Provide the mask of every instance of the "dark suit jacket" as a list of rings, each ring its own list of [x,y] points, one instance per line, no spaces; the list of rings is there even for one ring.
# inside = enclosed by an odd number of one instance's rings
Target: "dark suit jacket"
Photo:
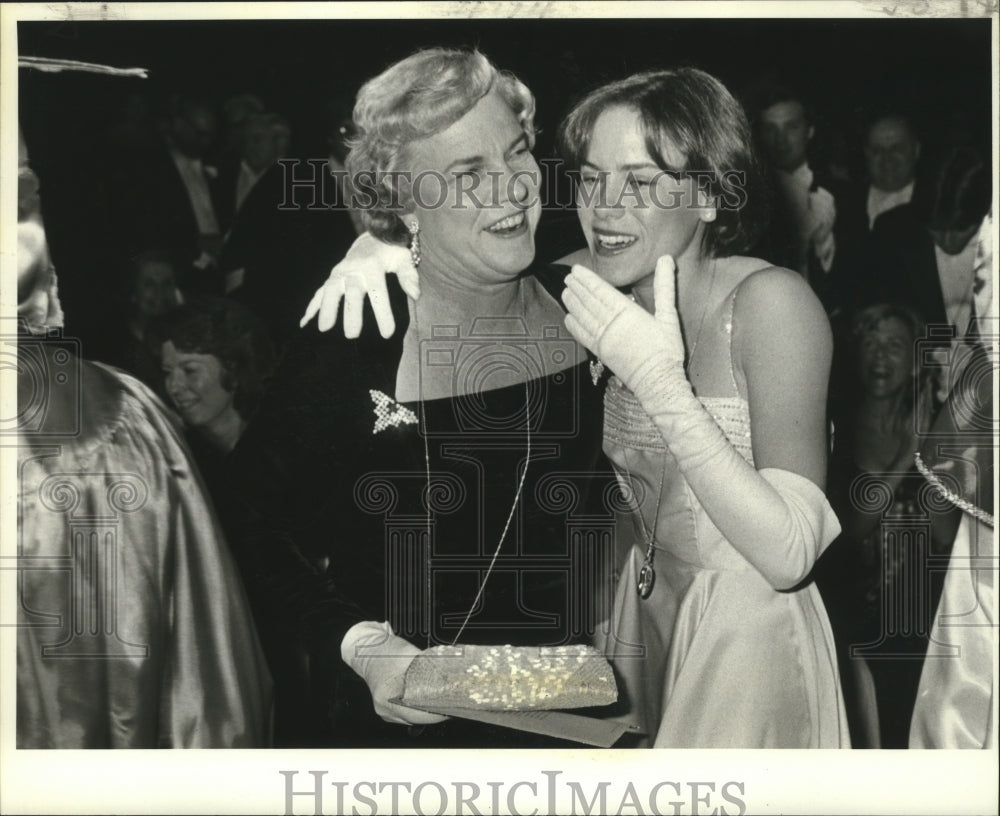
[[[869,227],[867,204],[870,184],[843,185],[834,191],[837,205],[837,217],[834,230],[837,248],[831,275],[830,310],[849,311],[854,299],[850,289],[862,275],[862,268],[867,262],[870,253],[873,229]]]
[[[798,240],[795,227],[795,218],[790,209],[791,205],[782,193],[773,170],[768,177],[768,199],[769,219],[768,226],[749,254],[764,259],[775,265],[801,272],[829,311],[830,307],[829,288],[832,274],[823,271],[819,262],[811,248],[807,252],[806,269],[799,268],[800,260],[796,255]],[[810,191],[814,191],[821,187],[830,192],[834,197],[838,219],[840,207],[837,185],[814,169],[814,176]]]
[[[166,249],[174,256],[184,284],[193,276],[200,274],[189,269],[201,253],[200,233],[186,187],[166,147],[161,146],[154,150],[127,157],[113,170],[110,201],[112,238],[129,254],[152,248]],[[219,211],[216,180],[206,174],[206,179],[217,215]]]
[[[216,186],[216,212],[223,235],[232,228],[236,213],[236,192],[241,164],[240,159],[228,158],[219,162]]]
[[[855,309],[881,302],[902,303],[911,307],[930,325],[947,325],[947,317],[937,268],[933,239],[917,215],[913,204],[907,204],[884,213],[876,220],[864,261],[849,280],[850,305]]]
[[[342,208],[326,206],[336,201],[332,191],[333,179],[326,180],[330,186],[326,194],[300,187],[286,193],[285,168],[279,164],[268,170],[252,189],[236,216],[225,243],[220,261],[220,269],[224,272],[245,269],[243,284],[231,294],[254,311],[268,327],[276,344],[281,348],[298,330],[298,322],[315,290],[325,281],[333,265],[343,257],[357,236],[347,211]],[[296,171],[297,179],[303,171]]]
[[[237,157],[228,157],[219,162],[218,169],[218,177],[215,184],[215,207],[221,230],[224,235],[233,228],[237,214],[237,206],[236,197],[242,164],[242,160]],[[249,192],[244,202],[250,197]],[[264,177],[262,175],[258,182]]]

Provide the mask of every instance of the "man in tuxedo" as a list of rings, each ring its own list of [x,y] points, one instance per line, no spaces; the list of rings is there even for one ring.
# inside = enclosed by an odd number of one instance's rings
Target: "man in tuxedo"
[[[219,181],[219,205],[221,220],[227,230],[231,227],[240,209],[254,187],[271,167],[280,159],[287,156],[291,137],[291,128],[286,118],[274,112],[250,114],[244,124],[239,160],[223,168]]]
[[[168,250],[176,264],[182,289],[221,292],[221,284],[216,272],[222,237],[217,198],[217,170],[204,162],[217,134],[215,108],[207,101],[176,95],[168,101],[167,114],[161,123],[160,142],[155,149],[122,162],[115,174],[110,210],[111,228],[121,239],[118,243],[128,256],[152,247],[160,247]]]
[[[815,131],[813,119],[803,97],[789,89],[773,87],[767,90],[758,106],[756,121],[759,140],[763,155],[769,167],[772,191],[772,213],[771,226],[760,247],[760,254],[772,263],[796,270],[805,277],[819,296],[825,301],[829,274],[836,251],[834,228],[837,212],[833,195],[827,187],[820,184],[808,162],[808,148]]]
[[[919,313],[927,324],[955,328],[958,337],[963,335],[975,314],[973,304],[977,262],[978,234],[992,202],[989,162],[975,148],[959,147],[949,150],[912,203],[891,209],[878,217],[864,262],[860,264],[851,281],[850,290],[853,306],[860,307],[877,302],[897,302],[906,304]]]
[[[903,115],[896,113],[882,113],[872,119],[865,133],[864,152],[868,183],[858,184],[837,193],[838,210],[835,231],[837,254],[831,275],[834,291],[831,300],[832,309],[837,310],[852,299],[850,293],[842,291],[843,284],[852,277],[852,270],[862,263],[876,220],[884,213],[908,203],[912,200],[921,145],[911,122]]]
[[[917,164],[920,154],[920,143],[911,124],[905,117],[898,115],[889,115],[875,119],[868,131],[864,150],[870,182],[866,195],[865,209],[869,230],[874,227],[875,220],[880,214],[910,201],[913,195]]]
[[[265,323],[277,348],[282,349],[298,330],[298,321],[313,293],[325,280],[330,270],[345,254],[357,236],[341,179],[330,171],[340,166],[334,154],[330,160],[286,160],[272,165],[254,185],[240,208],[226,237],[219,266],[225,276],[227,292],[245,305]]]
[[[950,331],[960,340],[976,313],[974,300],[982,281],[989,277],[980,253],[982,224],[991,204],[990,165],[976,149],[964,147],[951,149],[933,171],[922,178],[910,203],[898,205],[876,216],[871,234],[853,257],[835,270],[838,300],[832,317],[836,350],[830,389],[831,403],[852,399],[848,361],[850,315],[876,302],[902,304],[915,311],[927,327],[935,327],[924,348],[938,347],[942,355],[952,343]]]

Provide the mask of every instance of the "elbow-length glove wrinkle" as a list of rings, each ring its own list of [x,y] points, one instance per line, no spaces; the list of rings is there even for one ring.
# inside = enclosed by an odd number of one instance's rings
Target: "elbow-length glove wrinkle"
[[[636,396],[667,442],[679,466],[712,520],[764,577],[778,590],[793,587],[805,578],[820,555],[839,532],[840,526],[822,490],[805,477],[780,468],[765,468],[758,471],[742,457],[694,395],[686,378],[664,367],[658,373],[652,371],[637,381]],[[739,509],[739,526],[732,530],[726,508]]]
[[[658,261],[655,281],[656,317],[649,314],[587,269],[575,266],[567,281],[565,301],[570,313],[566,325],[578,340],[600,357],[633,392],[647,414],[659,430],[695,495],[726,539],[777,589],[793,588],[808,574],[819,555],[839,532],[839,524],[821,489],[801,475],[772,467],[758,471],[740,455],[695,395],[684,371],[684,348],[675,305],[673,260],[666,256]]]

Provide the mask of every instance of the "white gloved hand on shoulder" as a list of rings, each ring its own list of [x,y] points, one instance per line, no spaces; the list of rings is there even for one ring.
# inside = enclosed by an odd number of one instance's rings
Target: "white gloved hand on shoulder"
[[[370,299],[381,335],[387,339],[395,333],[395,323],[390,306],[386,281],[386,274],[396,274],[403,290],[413,301],[420,297],[419,278],[408,248],[384,242],[365,232],[355,240],[344,259],[334,266],[327,281],[316,291],[300,321],[301,328],[318,315],[318,327],[321,332],[329,331],[336,324],[341,300],[344,301],[344,332],[346,337],[355,338],[360,335],[365,295]]]

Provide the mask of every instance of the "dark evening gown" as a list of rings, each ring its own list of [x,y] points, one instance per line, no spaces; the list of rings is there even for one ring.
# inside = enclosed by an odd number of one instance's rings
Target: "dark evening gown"
[[[494,365],[528,365],[529,382],[463,396],[400,404],[393,397],[409,317],[405,296],[390,277],[390,298],[398,326],[394,338],[381,339],[369,307],[361,339],[345,340],[339,325],[325,335],[311,328],[294,344],[264,403],[228,461],[241,517],[237,546],[276,679],[278,700],[277,740],[292,744],[368,747],[436,746],[523,747],[547,743],[509,729],[493,729],[458,719],[420,729],[385,723],[375,714],[367,685],[340,659],[340,643],[347,629],[361,620],[389,621],[395,633],[421,648],[455,642],[482,644],[553,645],[587,641],[606,614],[612,569],[613,506],[618,487],[601,451],[603,384],[595,383],[586,361],[544,376],[543,355],[557,364],[574,359],[575,343],[552,335],[530,339],[519,320],[478,322],[455,376],[486,377]],[[472,608],[511,511],[528,451],[527,406],[530,425],[530,460],[517,507],[480,601]],[[558,298],[565,270],[553,267],[534,271],[552,297]],[[528,355],[512,362],[508,349],[523,338]],[[304,666],[283,686],[283,666]],[[430,354],[424,365],[451,364]],[[495,345],[500,336],[509,338],[506,348]]]

